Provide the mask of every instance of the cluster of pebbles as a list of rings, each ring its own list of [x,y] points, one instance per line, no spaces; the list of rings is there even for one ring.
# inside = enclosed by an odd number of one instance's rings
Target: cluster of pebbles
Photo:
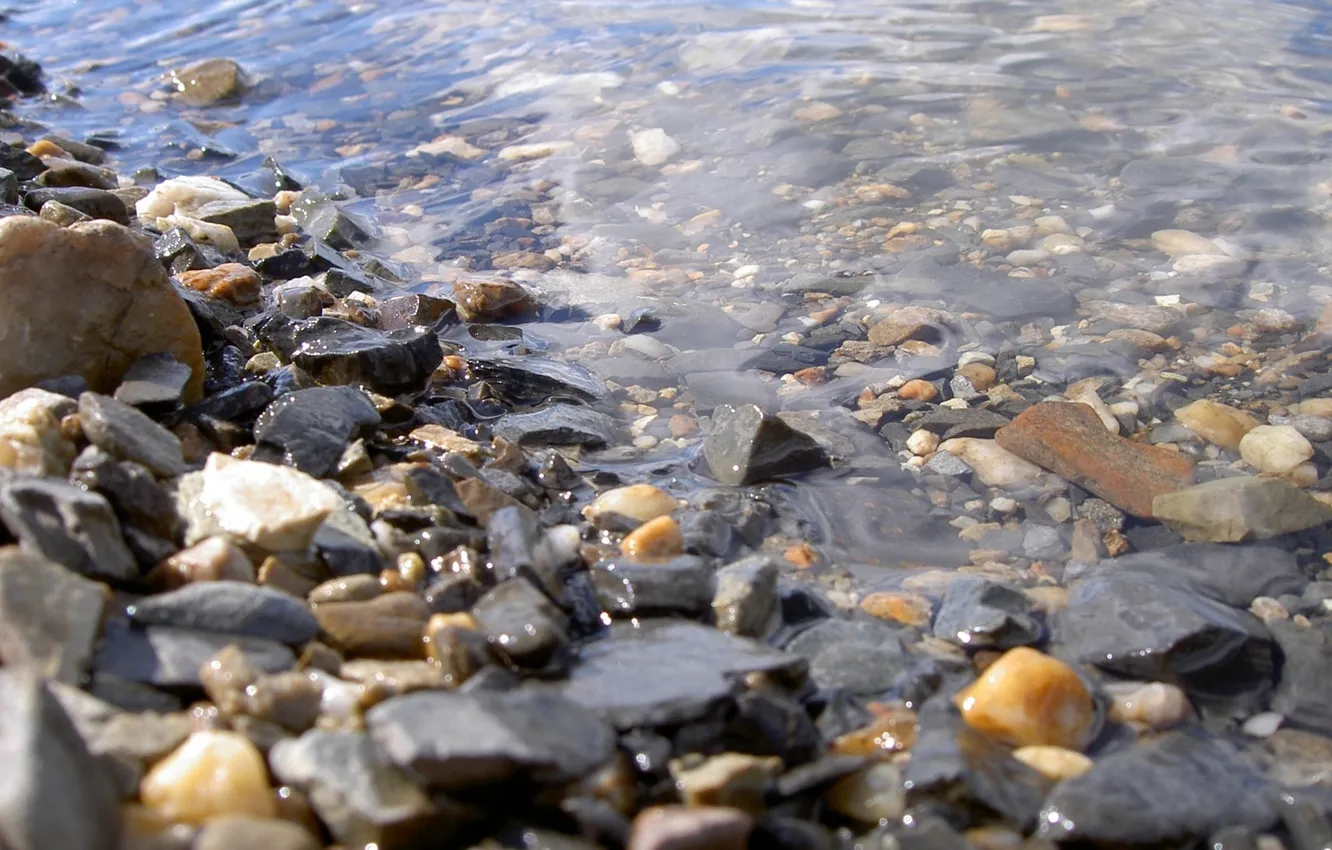
[[[1224,297],[1251,258],[1239,245],[1165,223],[1110,238],[1113,208],[1071,223],[1030,196],[1009,196],[1007,220],[984,221],[969,202],[942,209],[937,168],[896,184],[847,178],[843,196],[817,199],[812,246],[827,256],[870,243],[888,260],[872,274],[798,272],[733,264],[726,304],[688,303],[698,254],[677,247],[616,253],[621,276],[589,272],[605,240],[553,235],[556,185],[533,181],[529,219],[490,219],[500,249],[429,281],[375,252],[382,229],[270,162],[244,188],[204,174],[139,185],[109,168],[107,147],[39,131],[0,152],[0,528],[0,751],[0,843],[15,849],[417,847],[823,850],[854,847],[1014,849],[1081,843],[1314,850],[1332,842],[1332,581],[1328,579],[1332,423],[1325,320]],[[176,76],[190,103],[234,94],[243,76],[217,61]],[[680,147],[660,128],[630,139],[639,165],[662,167]],[[498,152],[518,167],[559,153],[537,143]],[[706,211],[666,229],[695,240],[720,220]],[[812,104],[805,120],[832,120],[837,108]]]

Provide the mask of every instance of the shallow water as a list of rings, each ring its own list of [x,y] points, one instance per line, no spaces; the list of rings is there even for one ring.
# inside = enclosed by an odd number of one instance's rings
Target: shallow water
[[[515,273],[557,307],[528,327],[533,344],[595,361],[618,336],[584,320],[599,313],[651,306],[670,318],[653,337],[680,350],[727,348],[755,337],[768,344],[817,326],[823,303],[860,316],[883,300],[929,297],[975,309],[989,343],[1013,342],[1038,306],[1003,316],[1008,294],[983,291],[998,274],[1144,301],[1185,291],[1185,300],[1235,311],[1275,305],[1306,320],[1332,298],[1328,152],[1332,150],[1332,5],[1310,2],[817,2],[222,2],[211,4],[53,0],[11,13],[2,38],[44,65],[52,95],[18,111],[69,136],[114,136],[120,173],[217,174],[250,186],[268,156],[302,181],[340,192],[383,228],[375,248],[414,287],[444,286],[465,270],[482,273],[504,251],[566,248],[561,270]],[[965,562],[966,552],[938,545],[948,513],[931,513],[922,499],[896,499],[914,486],[887,448],[854,441],[852,474],[809,496],[777,488],[834,548],[871,563]],[[208,56],[234,57],[253,76],[254,88],[237,103],[195,109],[168,98],[168,69]],[[1177,272],[1142,240],[1168,226],[1217,237],[1243,268],[1201,283]],[[1076,253],[1018,258],[982,246],[980,232],[1028,222],[1041,215],[1061,215],[1085,243]],[[604,461],[631,474],[678,475],[681,487],[695,487],[688,447],[665,440],[649,452]],[[812,302],[787,285],[800,274],[865,276],[865,294]],[[671,141],[664,163],[634,148],[633,133],[660,129]],[[860,379],[823,386],[798,408],[827,406]],[[910,273],[921,258],[949,268],[949,284]],[[547,157],[507,159],[516,144],[548,144]],[[1045,326],[1077,322],[1070,310],[1052,307]],[[901,361],[903,371],[929,375],[935,367]]]

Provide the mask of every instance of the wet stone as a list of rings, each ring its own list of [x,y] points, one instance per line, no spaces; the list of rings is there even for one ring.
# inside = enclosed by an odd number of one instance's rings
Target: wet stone
[[[206,106],[241,96],[249,83],[242,68],[233,60],[224,58],[210,58],[170,72],[170,81],[183,101],[192,106]]]
[[[126,403],[110,397],[89,392],[81,394],[79,401],[79,414],[84,434],[95,445],[119,459],[139,463],[163,478],[174,477],[184,472],[185,468],[180,441],[177,437],[142,412]]]
[[[211,268],[175,272],[175,276],[182,286],[201,293],[211,299],[225,302],[238,308],[257,306],[260,300],[262,288],[262,280],[258,273],[246,265],[239,263],[224,263]]]
[[[1089,841],[1122,844],[1154,844],[1186,838],[1203,838],[1219,827],[1241,825],[1260,831],[1269,828],[1277,818],[1272,802],[1275,796],[1264,777],[1229,745],[1200,731],[1167,733],[1098,759],[1090,771],[1055,787],[1042,811],[1040,835],[1056,841]]]
[[[276,816],[276,802],[271,789],[263,756],[245,736],[233,731],[202,730],[195,732],[168,756],[153,766],[140,783],[139,796],[143,803],[170,821],[200,824],[220,815],[249,815],[259,817]]]
[[[714,595],[713,569],[701,558],[687,555],[668,560],[640,564],[628,559],[593,569],[593,578],[603,608],[614,616],[643,615],[675,613],[698,617],[708,610]]]
[[[541,404],[564,400],[595,404],[609,399],[609,393],[603,383],[582,367],[550,360],[529,357],[525,358],[470,358],[468,364],[475,377],[494,385],[504,397],[517,404]]]
[[[268,850],[318,850],[322,845],[307,831],[296,824],[285,820],[260,818],[246,815],[225,815],[210,819],[199,833],[192,846],[192,850],[232,850],[243,847],[262,847]]]
[[[393,762],[432,788],[446,790],[488,784],[523,774],[539,782],[557,782],[580,778],[609,759],[615,747],[614,731],[585,708],[550,691],[529,689],[504,692],[424,692],[397,697],[372,708],[366,715],[367,729]]]
[[[382,332],[330,317],[319,317],[302,322],[294,330],[289,356],[294,363],[311,374],[319,383],[327,385],[360,384],[388,396],[420,388],[442,361],[443,353],[438,340],[430,330],[418,327]]]
[[[723,483],[735,486],[742,486],[778,476],[795,475],[822,467],[828,463],[828,456],[813,438],[792,428],[779,418],[764,412],[754,405],[735,407],[723,404],[714,411],[712,424],[704,445],[704,455],[714,476]]]
[[[1323,525],[1332,519],[1332,509],[1298,488],[1280,479],[1243,476],[1219,479],[1157,496],[1153,503],[1153,514],[1185,539],[1226,543],[1268,538]]]
[[[750,672],[798,675],[805,669],[801,658],[688,621],[647,619],[613,624],[606,638],[580,646],[568,680],[554,686],[562,695],[591,710],[619,729],[680,723],[699,717],[738,692],[737,679]]]
[[[335,469],[348,443],[357,438],[371,436],[381,422],[381,416],[365,393],[353,387],[315,387],[285,394],[268,405],[254,423],[254,437],[259,444],[273,447],[281,451],[283,462],[315,478],[328,477]]]
[[[336,250],[344,250],[356,248],[378,235],[377,228],[372,223],[358,215],[349,212],[328,198],[316,194],[312,194],[293,205],[291,214],[305,231]]]
[[[147,408],[151,410],[173,407],[181,402],[191,376],[190,368],[168,354],[149,354],[137,359],[126,372],[114,394],[116,400],[137,408]]]
[[[93,219],[104,219],[123,225],[129,225],[130,215],[125,203],[112,192],[97,188],[79,187],[48,188],[29,189],[24,196],[24,203],[30,210],[39,211],[47,204],[53,202],[61,204]]]
[[[959,576],[949,584],[941,605],[934,618],[933,631],[935,636],[967,647],[1004,649],[1036,643],[1041,639],[1044,629],[1034,614],[1030,599],[1017,588],[976,577]]]
[[[956,694],[953,700],[970,726],[1006,742],[1019,746],[1051,746],[1080,750],[1089,740],[1096,717],[1091,696],[1075,671],[1064,663],[1026,646],[1008,651],[983,671],[977,680]]]
[[[220,200],[207,203],[198,208],[196,215],[202,221],[226,226],[230,228],[243,247],[274,239],[277,235],[275,224],[276,207],[273,201],[265,199]]]
[[[31,180],[38,176],[45,167],[40,159],[22,148],[9,144],[1,144],[0,149],[0,166],[10,171],[21,181]]]
[[[47,157],[44,161],[48,168],[36,180],[39,185],[49,187],[86,187],[110,191],[119,188],[115,173],[107,169],[68,159],[52,157]]]
[[[493,434],[522,446],[545,445],[580,446],[587,448],[601,448],[614,443],[619,430],[616,420],[606,414],[585,406],[577,405],[555,404],[530,413],[507,415],[494,425]]]
[[[93,673],[160,687],[200,686],[200,668],[224,648],[231,645],[239,647],[251,665],[262,672],[279,672],[292,668],[296,658],[287,646],[272,640],[169,626],[132,627],[127,624],[112,622],[107,628],[93,664]]]
[[[315,607],[314,614],[326,642],[345,655],[392,658],[420,658],[425,650],[422,641],[424,627],[430,616],[430,610],[416,594],[401,591],[382,595],[365,601],[325,603]]]
[[[556,606],[539,590],[525,579],[517,578],[502,582],[487,592],[473,607],[472,612],[496,646],[522,665],[540,666],[568,642],[565,618]]]
[[[75,572],[90,578],[113,581],[128,581],[138,575],[138,566],[122,539],[121,526],[109,504],[103,497],[62,481],[19,477],[6,482],[0,479],[0,518],[24,551],[47,558]]]
[[[752,815],[735,808],[702,806],[665,805],[646,808],[635,817],[626,850],[742,850],[749,846],[750,836],[754,829],[754,819]]]
[[[748,637],[761,637],[768,627],[776,610],[778,567],[774,560],[765,556],[757,555],[726,565],[716,573],[716,589],[711,604],[717,628],[726,633]]]
[[[1147,551],[1132,553],[1101,562],[1100,567],[1105,571],[1145,573],[1172,584],[1183,584],[1228,605],[1245,609],[1259,596],[1275,597],[1302,592],[1308,582],[1299,568],[1295,554],[1271,546],[1199,543],[1188,543]]]
[[[842,690],[852,694],[877,695],[888,691],[910,663],[897,629],[883,622],[830,619],[803,631],[786,645],[787,652],[808,659],[810,679],[819,687],[826,690]]]
[[[1332,733],[1332,623],[1322,619],[1304,628],[1287,621],[1267,623],[1283,658],[1280,677],[1271,701],[1271,710],[1284,715],[1284,723],[1328,735]]]
[[[319,627],[314,617],[302,602],[284,593],[255,585],[233,581],[194,582],[176,590],[142,599],[126,609],[132,621],[145,626],[176,626],[262,638],[292,645],[302,645],[316,636]]]
[[[91,659],[107,597],[106,588],[39,556],[25,553],[14,547],[1,547],[0,552],[0,658],[6,668],[73,685],[80,684]]]
[[[83,221],[88,221],[92,219],[78,210],[62,203],[52,200],[43,204],[39,213],[39,217],[63,227]]]

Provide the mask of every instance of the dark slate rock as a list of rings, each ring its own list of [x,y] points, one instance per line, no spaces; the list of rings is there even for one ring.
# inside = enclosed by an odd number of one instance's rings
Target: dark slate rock
[[[185,470],[181,443],[175,435],[136,408],[108,396],[87,392],[79,397],[79,414],[83,432],[90,442],[119,459],[139,463],[161,477],[166,478],[181,475]]]
[[[1227,744],[1199,730],[1167,733],[1098,759],[1085,775],[1060,783],[1049,796],[1041,816],[1040,835],[1056,841],[1087,841],[1108,844],[1160,844],[1187,838],[1203,838],[1222,826],[1242,825],[1261,831],[1275,824],[1274,790],[1255,768]]]
[[[261,411],[272,401],[276,394],[272,386],[263,381],[247,381],[209,396],[190,408],[190,412],[230,422],[243,420]]]
[[[799,656],[780,652],[748,639],[733,637],[706,626],[687,621],[645,619],[613,624],[604,639],[583,644],[567,681],[552,685],[562,695],[591,710],[619,729],[676,724],[695,719],[742,691],[741,679],[748,672],[765,672],[797,678],[804,673],[805,663]]]
[[[88,446],[76,459],[71,469],[70,480],[106,498],[125,528],[133,527],[168,541],[176,540],[183,524],[177,512],[176,499],[163,488],[147,468],[130,462],[118,462],[110,454],[95,446]]]
[[[269,752],[269,764],[277,780],[308,793],[312,806],[335,840],[344,845],[357,846],[373,843],[383,847],[401,846],[404,835],[419,839],[426,846],[440,846],[448,840],[451,824],[433,804],[424,791],[396,767],[366,732],[313,730],[298,737],[278,741]]]
[[[733,533],[731,524],[719,512],[708,510],[685,512],[680,520],[681,531],[686,553],[709,557],[720,558],[729,555],[733,545]]]
[[[104,219],[128,226],[130,219],[130,212],[124,202],[112,192],[97,188],[77,187],[50,188],[45,187],[29,189],[24,196],[24,203],[30,210],[39,211],[48,201],[55,201],[72,208],[94,219]]]
[[[192,375],[192,369],[169,354],[150,354],[138,358],[126,372],[114,394],[116,400],[137,408],[166,409],[174,408],[181,400],[186,386]]]
[[[610,395],[603,383],[582,367],[551,360],[510,357],[506,358],[473,358],[468,361],[469,367],[476,378],[492,385],[503,396],[515,404],[538,404],[563,400],[591,403],[607,401]]]
[[[41,159],[27,152],[23,147],[7,144],[0,144],[0,166],[10,171],[21,181],[29,181],[38,176],[46,167]]]
[[[614,752],[616,740],[613,730],[589,710],[546,689],[523,689],[504,692],[420,692],[392,698],[366,712],[367,730],[394,763],[436,789],[448,790],[492,783],[520,775],[541,782],[560,782],[579,778],[607,761]]]
[[[460,516],[472,516],[458,495],[454,481],[433,466],[419,466],[406,471],[404,484],[414,505],[430,505],[441,506]]]
[[[1271,685],[1274,664],[1270,634],[1262,622],[1250,614],[1144,574],[1110,572],[1096,574],[1072,583],[1066,606],[1055,617],[1053,634],[1056,654],[1134,678],[1180,683],[1199,702],[1226,702],[1256,712],[1259,699]]]
[[[614,616],[680,614],[698,617],[709,610],[714,592],[713,570],[705,560],[693,556],[682,556],[665,562],[641,563],[625,560],[595,565],[592,576],[602,608]]]
[[[675,384],[675,380],[660,363],[637,355],[620,355],[594,359],[588,366],[593,374],[603,380],[613,381],[624,386],[634,385],[657,388]]]
[[[992,439],[996,431],[1009,423],[1011,419],[993,411],[975,408],[963,409],[938,408],[912,423],[912,428],[928,430],[940,435],[942,439],[952,439],[958,437],[973,437],[985,439]]]
[[[926,702],[919,714],[919,730],[904,777],[912,797],[924,798],[939,797],[976,803],[1002,815],[1025,831],[1034,826],[1052,782],[1012,757],[1007,747],[963,722],[957,711],[945,697],[936,697]]]
[[[378,549],[370,543],[326,521],[316,532],[312,544],[316,556],[333,577],[378,573],[385,567],[384,561]]]
[[[1318,620],[1303,628],[1288,621],[1273,622],[1268,626],[1282,653],[1280,675],[1270,708],[1286,717],[1286,724],[1332,736],[1332,621]]]
[[[827,465],[829,457],[812,437],[791,427],[775,416],[766,413],[753,404],[736,407],[724,405],[714,411],[711,427],[704,444],[704,455],[714,476],[723,483],[734,486],[743,486],[779,476],[796,475]]]
[[[126,609],[131,620],[143,626],[173,626],[268,639],[291,645],[301,645],[315,638],[318,632],[318,623],[303,601],[288,594],[265,587],[236,581],[209,581],[190,583],[181,588],[141,599]]]
[[[255,421],[254,434],[257,443],[274,447],[282,452],[283,462],[317,478],[328,477],[334,470],[348,443],[357,438],[371,436],[381,422],[380,414],[365,393],[353,387],[315,387],[285,394],[268,405]]]
[[[810,678],[819,688],[830,691],[840,690],[859,695],[877,695],[888,691],[909,663],[898,630],[883,622],[830,619],[818,623],[795,636],[785,647],[788,652],[808,659]]]
[[[616,420],[604,413],[582,405],[555,404],[530,413],[508,415],[497,422],[491,431],[494,435],[524,446],[545,445],[580,446],[587,448],[601,448],[613,443],[618,429]]]
[[[138,568],[133,556],[122,540],[120,524],[106,498],[60,480],[15,477],[0,484],[0,518],[25,551],[41,555],[86,577],[114,581],[127,581],[137,576]]]
[[[963,576],[950,582],[933,624],[933,632],[936,637],[970,648],[1008,649],[1039,642],[1043,634],[1042,624],[1035,615],[1030,599],[1017,588],[973,576]]]
[[[325,196],[314,194],[303,198],[291,209],[291,214],[305,231],[334,249],[345,250],[358,247],[377,236],[377,229],[367,220],[344,209]]]
[[[198,243],[181,228],[172,228],[155,240],[154,246],[155,254],[171,274],[179,274],[186,271],[208,269],[215,267],[229,261],[230,257],[211,245]],[[201,295],[201,300],[208,301],[207,297]]]
[[[491,569],[496,581],[506,581],[513,578],[525,577],[552,598],[559,598],[560,581],[555,571],[556,564],[552,564],[542,547],[543,533],[540,519],[535,512],[523,506],[512,505],[495,511],[486,525],[487,550],[489,554]]]
[[[516,578],[498,584],[484,595],[473,607],[472,612],[495,644],[515,661],[523,665],[540,667],[557,651],[569,643],[564,616],[548,597],[526,579]]]
[[[417,325],[422,325],[436,328],[448,321],[456,322],[455,303],[447,299],[417,293],[392,297],[382,300],[379,307],[380,313],[379,326],[381,330],[390,330]],[[339,298],[351,294],[351,291],[334,292]],[[335,269],[326,274],[326,280],[331,277],[335,277]]]
[[[0,551],[0,660],[11,670],[24,669],[38,676],[78,686],[86,672],[98,634],[107,596],[104,586],[86,579],[44,558],[10,547],[2,547]]]
[[[92,756],[72,719],[45,683],[33,676],[21,675],[7,669],[0,673],[0,711],[5,719],[0,726],[0,750],[6,754],[6,768],[0,783],[0,842],[9,850],[111,850],[118,845],[120,795],[110,764]]]
[[[295,666],[295,656],[287,646],[275,640],[171,626],[134,627],[123,621],[112,621],[106,628],[101,646],[93,663],[93,673],[160,687],[200,686],[199,671],[203,664],[228,645],[237,645],[252,665],[261,672],[282,672]]]
[[[1039,279],[1012,278],[1002,273],[978,269],[962,264],[946,268],[946,291],[956,301],[976,311],[986,313],[1000,319],[1017,319],[1030,316],[1061,318],[1073,311],[1073,299],[1069,292],[1052,282]]]
[[[717,372],[738,372],[744,370],[749,362],[760,357],[762,352],[758,349],[716,348],[698,348],[673,355],[664,361],[664,366],[670,374],[686,378],[692,375]]]
[[[1283,594],[1300,594],[1307,582],[1293,553],[1271,546],[1235,544],[1189,543],[1145,552],[1138,552],[1100,562],[1099,567],[1107,571],[1132,571],[1151,575],[1168,582],[1194,588],[1199,592],[1228,605],[1246,609],[1257,596],[1279,597]]]
[[[322,385],[361,384],[383,394],[392,395],[419,389],[443,360],[443,351],[433,331],[419,327],[383,332],[367,328],[340,319],[320,317],[299,322],[291,335],[293,346],[289,351],[291,361],[308,372]]]
[[[830,355],[825,351],[784,343],[779,343],[769,348],[765,347],[745,359],[742,368],[783,374],[799,371],[803,369],[827,364]]]

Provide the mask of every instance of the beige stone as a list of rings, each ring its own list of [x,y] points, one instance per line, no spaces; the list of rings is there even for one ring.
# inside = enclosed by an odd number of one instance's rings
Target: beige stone
[[[75,374],[81,375],[95,392],[112,393],[133,361],[146,354],[168,353],[192,368],[193,376],[185,391],[186,402],[202,396],[203,360],[199,331],[186,305],[174,290],[147,237],[110,221],[100,220],[79,223],[66,228],[34,217],[13,216],[0,220],[0,354],[0,396],[6,396],[43,380]]]
[[[0,401],[0,465],[35,474],[62,477],[66,476],[77,453],[77,447],[61,428],[61,419],[76,409],[76,403],[70,398],[35,388],[28,388]]]
[[[198,496],[199,506],[208,512],[221,531],[264,550],[274,552],[304,550],[327,515],[343,506],[340,497],[325,484],[293,468],[260,462],[239,460],[215,452],[207,459]]]
[[[597,518],[606,514],[614,514],[644,523],[672,513],[678,508],[678,501],[664,490],[649,484],[633,484],[606,491],[583,509],[582,514],[587,520],[595,522]]]
[[[262,818],[275,817],[276,807],[263,757],[247,738],[234,732],[208,730],[195,732],[181,745],[146,774],[140,784],[140,799],[147,806],[176,821],[199,824],[221,815],[249,815]]]
[[[1224,255],[1223,251],[1210,239],[1190,231],[1178,229],[1167,229],[1154,232],[1151,237],[1152,244],[1158,250],[1173,258],[1194,255]]]
[[[1200,399],[1175,411],[1176,418],[1187,428],[1195,434],[1208,442],[1230,450],[1237,450],[1244,435],[1259,426],[1259,422],[1248,413],[1226,405],[1204,399]]]
[[[900,770],[897,766],[886,762],[879,762],[861,769],[839,780],[827,791],[825,798],[829,807],[840,814],[862,823],[872,824],[899,819],[905,811],[906,805],[905,791]]]
[[[670,516],[661,516],[644,524],[624,537],[621,543],[622,554],[639,559],[661,559],[683,554],[684,548],[682,533],[679,524]]]
[[[1244,461],[1263,472],[1279,475],[1290,473],[1314,455],[1314,450],[1311,443],[1293,427],[1288,425],[1261,425],[1252,429],[1240,440],[1239,451]]]
[[[1018,748],[1012,753],[1013,757],[1050,779],[1055,781],[1074,778],[1090,770],[1093,765],[1092,760],[1081,753],[1061,747],[1041,745],[1032,745]]]

